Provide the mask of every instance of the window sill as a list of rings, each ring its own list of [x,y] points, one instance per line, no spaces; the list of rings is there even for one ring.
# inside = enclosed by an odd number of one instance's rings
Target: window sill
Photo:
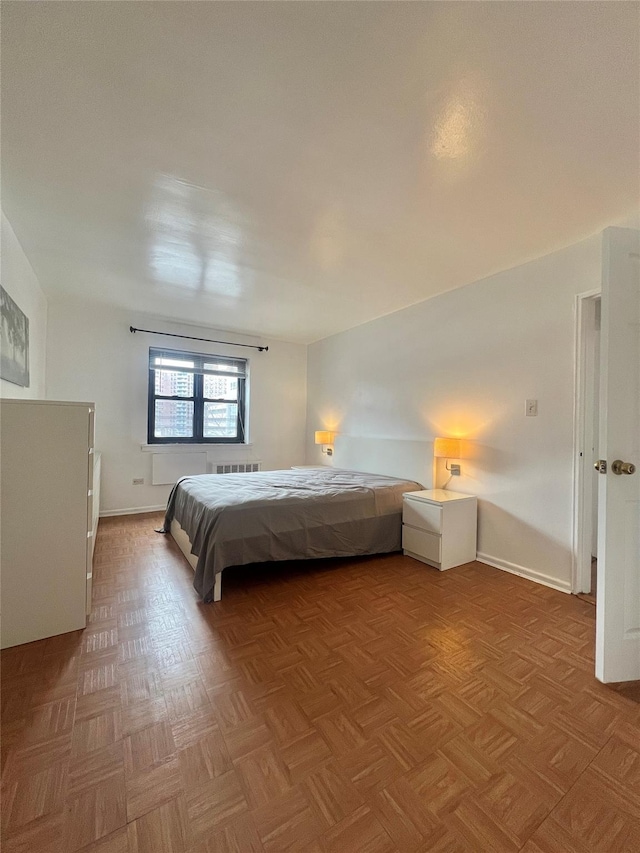
[[[253,446],[252,442],[234,444],[226,443],[205,443],[201,444],[183,443],[176,443],[170,444],[166,443],[158,444],[141,444],[140,448],[142,452],[165,453],[175,452],[178,450],[181,452],[201,452],[204,450],[213,450],[222,448],[227,449],[242,449]]]

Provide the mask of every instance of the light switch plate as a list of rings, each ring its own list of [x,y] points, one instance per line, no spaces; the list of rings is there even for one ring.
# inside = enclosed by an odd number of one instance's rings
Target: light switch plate
[[[536,417],[538,414],[538,403],[537,399],[526,399],[526,417]]]

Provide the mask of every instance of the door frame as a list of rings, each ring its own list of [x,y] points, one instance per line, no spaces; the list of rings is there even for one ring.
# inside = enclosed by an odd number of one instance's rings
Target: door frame
[[[595,396],[594,379],[594,341],[596,306],[601,296],[601,289],[597,289],[577,294],[575,304],[574,404],[573,475],[573,520],[571,593],[589,592],[591,584],[592,536],[593,532],[592,503],[594,494],[593,465],[590,448],[594,445],[593,409]]]

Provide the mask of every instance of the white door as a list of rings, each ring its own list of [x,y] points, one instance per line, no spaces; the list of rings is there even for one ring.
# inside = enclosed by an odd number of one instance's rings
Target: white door
[[[599,455],[607,464],[607,471],[599,477],[598,506],[598,562],[596,636],[596,677],[605,683],[640,679],[640,469],[631,474],[614,472],[614,461],[619,460],[640,467],[640,231],[611,227],[603,233],[603,269],[601,310],[600,413]]]

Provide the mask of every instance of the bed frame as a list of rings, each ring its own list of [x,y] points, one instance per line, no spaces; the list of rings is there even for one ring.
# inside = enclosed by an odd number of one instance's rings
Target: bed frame
[[[433,479],[432,456],[433,446],[431,442],[391,439],[361,438],[339,435],[335,439],[334,454],[331,458],[331,467],[341,468],[368,473],[385,475],[420,482],[426,488],[432,488]],[[192,568],[195,572],[197,564],[197,557],[191,553],[191,543],[187,534],[176,519],[172,519],[170,532],[174,540]],[[219,602],[222,596],[222,572],[218,572],[215,579],[213,602]]]

